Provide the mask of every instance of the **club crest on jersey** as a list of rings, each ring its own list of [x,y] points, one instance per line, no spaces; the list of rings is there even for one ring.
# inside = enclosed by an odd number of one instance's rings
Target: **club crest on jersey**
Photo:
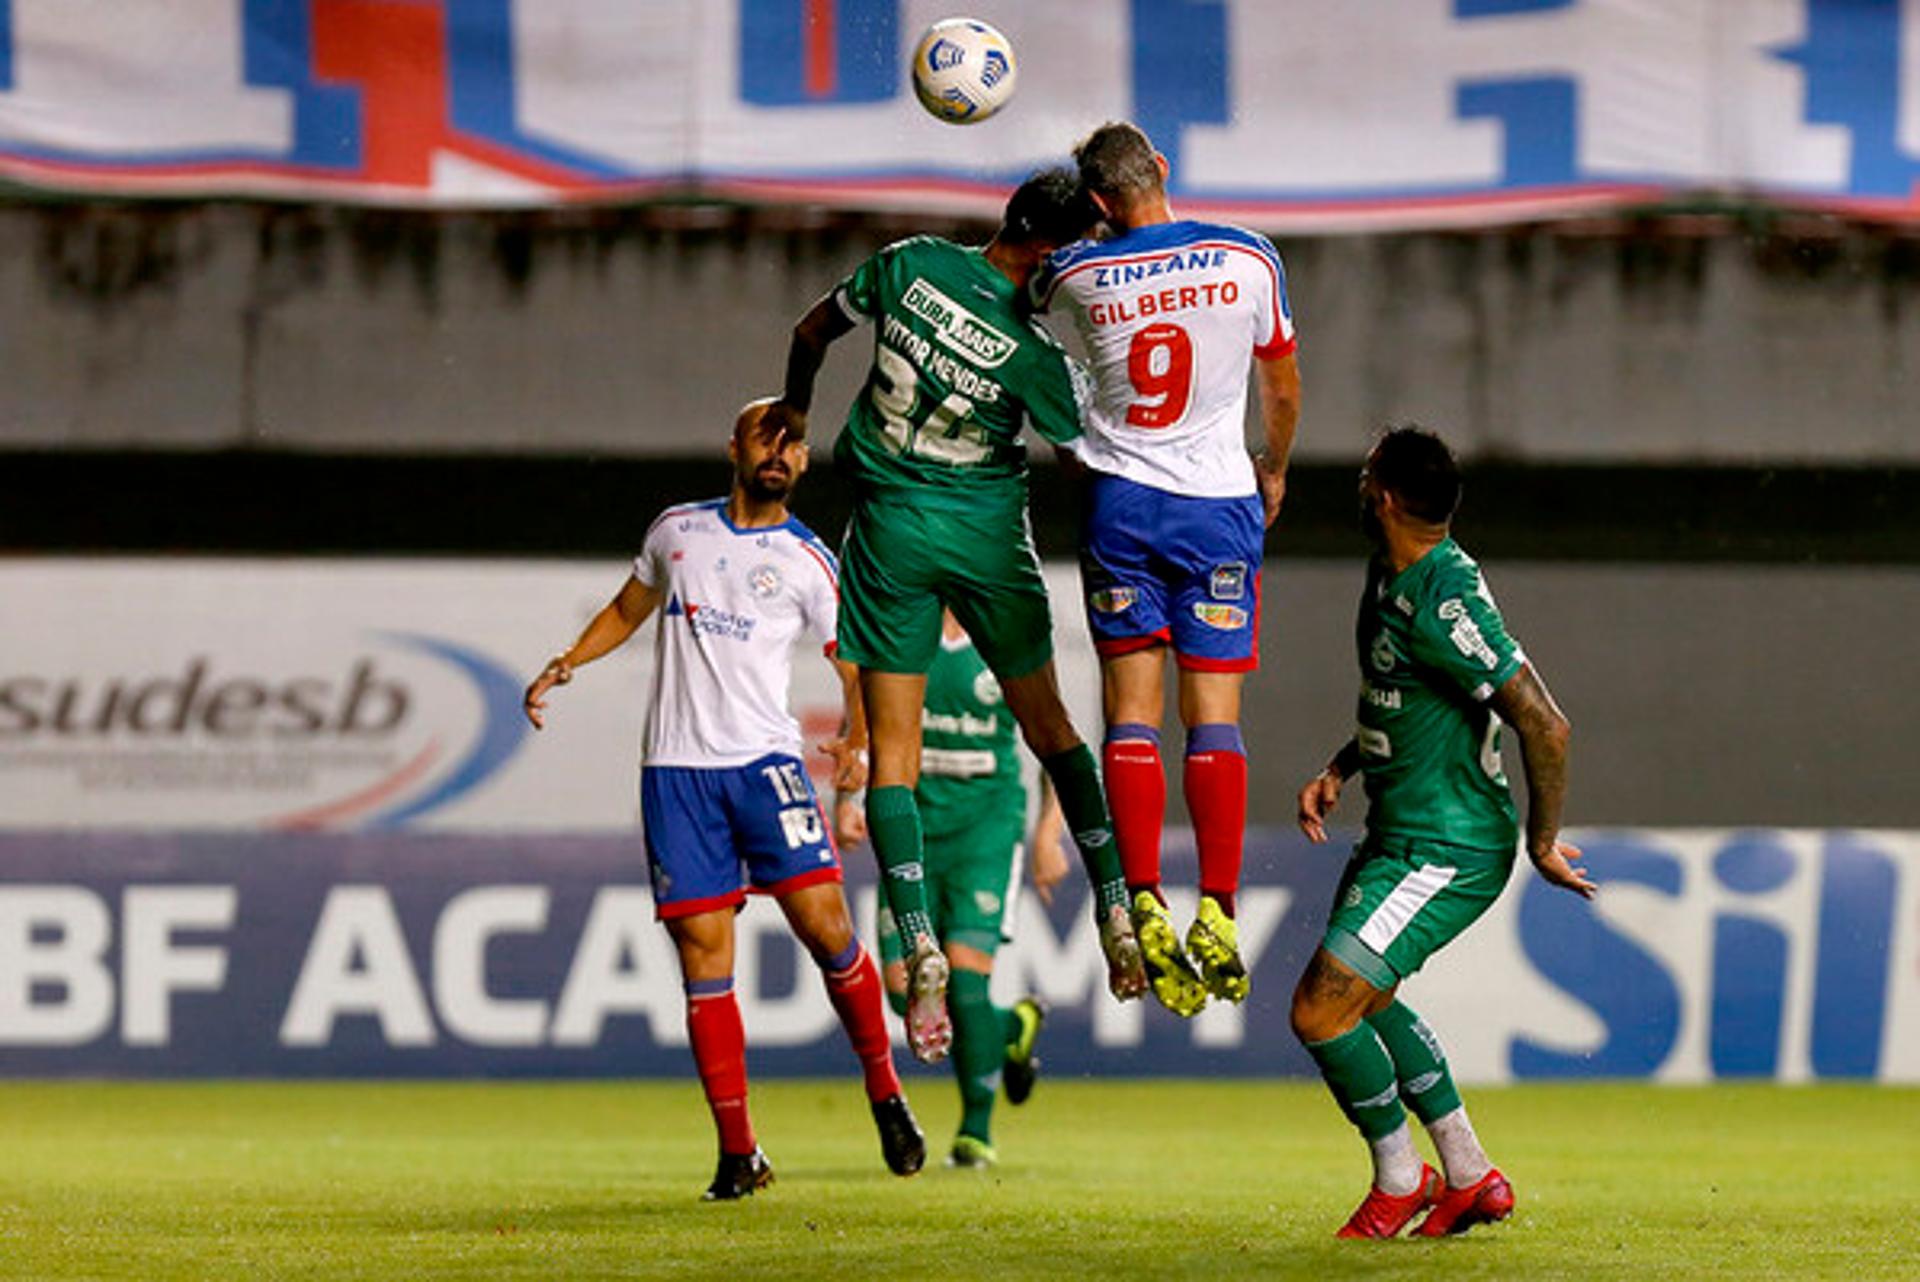
[[[976,700],[984,705],[998,705],[1002,699],[1002,691],[998,681],[990,670],[982,670],[975,678],[973,684],[973,693]]]
[[[771,598],[779,592],[783,584],[783,579],[778,567],[768,563],[761,563],[751,568],[747,574],[747,582],[750,589],[758,598]]]
[[[1243,608],[1216,602],[1197,602],[1192,606],[1194,617],[1201,623],[1216,630],[1233,631],[1243,628],[1248,622],[1248,612]]]
[[[1128,587],[1098,589],[1090,594],[1089,601],[1094,611],[1104,614],[1118,614],[1130,609],[1138,600],[1138,590]]]
[[[1209,593],[1214,600],[1236,601],[1244,597],[1247,577],[1247,566],[1245,562],[1231,562],[1217,565],[1210,574]]]
[[[1395,666],[1396,658],[1390,639],[1384,631],[1376,636],[1370,651],[1370,659],[1375,670],[1382,673],[1391,672]]]
[[[937,341],[980,367],[990,369],[1003,364],[1017,346],[1016,340],[978,319],[972,312],[921,278],[916,278],[908,288],[901,303],[905,308],[932,327]]]

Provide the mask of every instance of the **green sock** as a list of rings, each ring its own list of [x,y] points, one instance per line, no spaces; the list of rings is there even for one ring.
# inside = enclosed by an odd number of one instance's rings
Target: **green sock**
[[[1372,1027],[1363,1020],[1354,1028],[1331,1040],[1306,1044],[1306,1048],[1319,1067],[1322,1076],[1343,1112],[1369,1142],[1386,1137],[1404,1124],[1405,1116],[1395,1082],[1395,1064]]]
[[[907,1013],[909,1003],[907,994],[903,992],[894,992],[890,990],[886,993],[888,1005],[895,1015],[904,1019]]]
[[[911,789],[903,786],[873,788],[868,793],[866,814],[871,842],[881,867],[883,893],[900,932],[902,948],[910,958],[915,940],[922,935],[933,936],[925,888],[923,833],[917,803]]]
[[[1392,1005],[1366,1018],[1393,1061],[1402,1097],[1410,1110],[1426,1125],[1462,1106],[1462,1101],[1451,1076],[1443,1050],[1428,1025],[1407,1006],[1396,1000]]]
[[[1111,817],[1092,751],[1084,743],[1040,762],[1053,784],[1067,825],[1079,850],[1096,898],[1096,911],[1103,915],[1115,904],[1125,905],[1128,899]]]
[[[991,1144],[991,1118],[1006,1051],[1005,1025],[1000,1011],[993,1006],[989,994],[989,975],[956,967],[949,981],[948,1007],[954,1031],[952,1057],[964,1107],[959,1132]]]

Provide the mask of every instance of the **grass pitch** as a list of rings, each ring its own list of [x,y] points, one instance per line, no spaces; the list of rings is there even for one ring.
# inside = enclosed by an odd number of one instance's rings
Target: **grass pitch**
[[[1870,1088],[1534,1086],[1467,1092],[1480,1133],[1517,1188],[1515,1220],[1453,1240],[1337,1244],[1330,1235],[1365,1189],[1365,1153],[1316,1084],[1043,1081],[1029,1106],[1000,1113],[1001,1168],[990,1175],[933,1168],[908,1181],[885,1173],[856,1082],[824,1083],[755,1083],[756,1122],[779,1175],[771,1190],[737,1205],[698,1204],[714,1158],[705,1108],[692,1083],[547,1084],[0,1084],[0,1276],[40,1278],[536,1278],[1337,1277],[1373,1278],[1920,1277],[1912,1236],[1920,1174],[1920,1091]],[[931,1142],[942,1155],[958,1112],[950,1081],[920,1073],[911,1084]]]

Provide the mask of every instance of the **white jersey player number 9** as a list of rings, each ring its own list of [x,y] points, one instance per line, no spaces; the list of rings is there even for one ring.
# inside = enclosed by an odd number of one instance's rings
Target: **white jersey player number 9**
[[[1194,359],[1192,339],[1186,330],[1176,324],[1161,322],[1142,328],[1134,334],[1129,349],[1127,367],[1130,382],[1138,397],[1129,407],[1125,416],[1127,424],[1146,429],[1161,429],[1175,425],[1184,417],[1191,400]]]

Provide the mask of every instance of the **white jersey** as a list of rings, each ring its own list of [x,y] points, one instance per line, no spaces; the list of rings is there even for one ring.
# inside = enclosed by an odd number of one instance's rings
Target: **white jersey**
[[[832,653],[838,602],[837,563],[819,539],[797,520],[766,528],[736,528],[728,518],[724,498],[670,508],[655,520],[634,563],[633,577],[665,595],[659,611],[657,658],[643,741],[643,763],[652,766],[722,768],[744,765],[772,752],[801,755],[801,731],[788,706],[792,649],[804,631],[818,636]]]
[[[1079,242],[1052,255],[1033,285],[1036,305],[1070,312],[1087,349],[1096,390],[1083,438],[1073,447],[1089,467],[1176,494],[1207,497],[1240,497],[1258,492],[1244,429],[1251,357],[1280,358],[1294,351],[1295,339],[1281,260],[1270,242],[1258,234],[1225,225],[1180,221],[1137,228],[1107,242]]]

